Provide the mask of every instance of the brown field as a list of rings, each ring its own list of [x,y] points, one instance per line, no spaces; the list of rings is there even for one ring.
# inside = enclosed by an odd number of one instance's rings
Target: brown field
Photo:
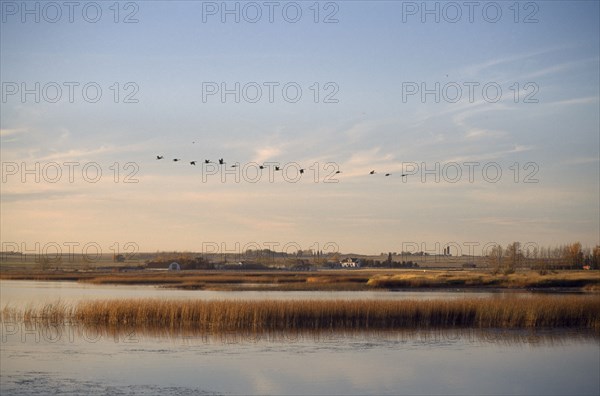
[[[567,289],[594,292],[600,291],[600,273],[596,271],[553,271],[543,275],[534,271],[524,271],[506,275],[474,270],[401,270],[379,269],[361,269],[359,270],[332,270],[304,272],[280,271],[184,271],[176,272],[154,271],[110,272],[88,271],[0,271],[0,279],[27,280],[61,280],[87,282],[96,284],[153,285],[184,289],[227,290],[312,290],[316,291],[353,290],[386,290],[448,288],[455,289],[475,288],[487,289],[491,288],[522,289]]]
[[[198,330],[207,332],[242,331],[260,332],[265,331],[312,330],[369,330],[402,329],[457,328],[489,329],[494,328],[517,329],[548,329],[563,328],[586,329],[600,335],[600,300],[593,296],[534,296],[527,298],[504,297],[500,298],[467,298],[455,300],[403,300],[399,301],[351,300],[273,300],[253,301],[229,300],[225,301],[136,299],[84,301],[73,305],[58,303],[39,308],[17,309],[5,306],[1,312],[1,320],[6,321],[22,321],[26,323],[55,324],[71,323],[102,328],[167,329],[177,331],[186,330]]]

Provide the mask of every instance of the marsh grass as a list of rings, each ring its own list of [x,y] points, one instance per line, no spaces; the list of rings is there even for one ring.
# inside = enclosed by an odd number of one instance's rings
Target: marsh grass
[[[346,270],[306,272],[266,271],[198,271],[111,273],[91,272],[66,273],[36,272],[0,272],[0,279],[61,280],[70,280],[98,284],[149,285],[160,285],[171,288],[217,290],[306,290],[315,291],[436,288],[489,288],[540,289],[576,288],[591,292],[600,292],[600,271],[565,271],[543,274],[533,271],[526,271],[509,274],[495,274],[483,271],[443,270],[384,270],[362,269],[360,270]]]
[[[485,288],[489,287],[504,288],[537,288],[541,289],[558,288],[584,288],[590,291],[596,290],[600,285],[600,274],[596,271],[566,271],[543,275],[532,271],[507,274],[494,274],[487,272],[453,271],[432,271],[428,272],[415,272],[375,275],[368,280],[367,285],[376,288],[392,289],[397,288],[433,288],[456,287],[480,287]]]
[[[542,289],[565,288],[578,288],[588,291],[600,291],[600,271],[562,271],[544,274],[533,271],[524,271],[505,275],[482,271],[442,270],[417,271],[413,270],[349,270],[306,272],[267,271],[253,272],[213,271],[149,272],[119,273],[84,272],[32,272],[22,271],[0,272],[0,279],[28,280],[72,280],[97,284],[154,285],[185,289],[240,290],[258,290],[276,288],[272,290],[360,290],[416,288],[515,288],[519,289],[536,288]]]
[[[29,308],[22,310],[6,307],[2,311],[2,320],[19,320],[37,323],[77,323],[87,326],[182,330],[196,330],[206,332],[248,331],[252,332],[302,330],[366,330],[452,328],[480,328],[531,329],[570,328],[600,330],[600,300],[592,296],[534,296],[526,298],[503,297],[499,298],[469,298],[450,300],[266,300],[259,301],[223,300],[172,300],[150,299],[97,300],[80,302],[75,305],[51,304],[41,308]]]

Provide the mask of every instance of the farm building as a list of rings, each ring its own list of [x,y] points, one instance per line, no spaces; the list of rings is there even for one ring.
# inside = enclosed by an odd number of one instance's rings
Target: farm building
[[[361,264],[360,260],[351,258],[348,258],[340,262],[341,267],[344,268],[358,268],[362,265]]]

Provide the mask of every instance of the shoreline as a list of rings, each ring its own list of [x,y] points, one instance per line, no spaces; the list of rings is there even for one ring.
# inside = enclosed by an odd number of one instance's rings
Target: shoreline
[[[114,272],[90,271],[0,271],[0,280],[61,281],[69,281],[96,284],[129,285],[151,285],[169,289],[225,291],[374,291],[378,290],[396,292],[407,291],[445,291],[519,291],[563,293],[600,293],[600,273],[594,270],[588,271],[555,271],[543,275],[533,271],[525,271],[504,275],[481,271],[463,270],[343,270],[301,272],[285,271],[226,271],[218,270],[162,272],[148,271]]]

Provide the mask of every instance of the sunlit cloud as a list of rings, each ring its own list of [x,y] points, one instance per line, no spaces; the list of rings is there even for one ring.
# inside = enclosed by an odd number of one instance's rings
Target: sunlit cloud
[[[271,147],[263,147],[255,149],[255,155],[251,161],[261,164],[270,160],[275,159],[282,153],[282,147],[275,147],[269,146]]]
[[[496,131],[478,128],[472,128],[465,132],[464,137],[468,139],[477,139],[506,136],[506,133],[500,131]]]

